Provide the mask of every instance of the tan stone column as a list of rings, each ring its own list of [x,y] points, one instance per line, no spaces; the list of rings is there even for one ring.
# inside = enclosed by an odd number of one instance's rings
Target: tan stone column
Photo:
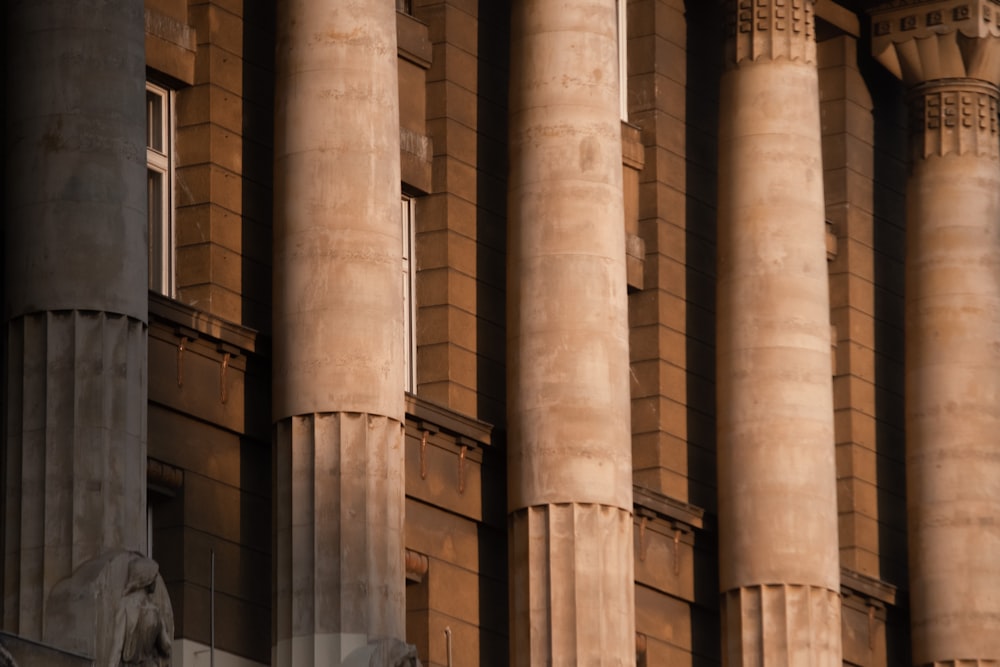
[[[365,656],[382,641],[403,640],[405,633],[402,448],[404,409],[404,347],[402,323],[399,130],[394,4],[386,0],[366,0],[350,3],[285,0],[278,2],[275,167],[273,416],[276,422],[274,665],[339,665],[346,657],[369,664]]]
[[[829,312],[818,91],[812,0],[770,0],[752,3],[726,3],[730,28],[720,101],[717,342],[718,485],[724,665],[840,666],[842,661]]]
[[[517,0],[512,14],[508,276],[508,490],[511,566],[511,665],[633,665],[635,660],[630,425],[626,282],[615,10],[615,0],[573,0],[556,4],[546,0]]]
[[[1000,662],[1000,583],[1000,375],[1000,144],[997,122],[1000,75],[1000,7],[991,2],[962,3],[933,2],[874,16],[874,54],[909,86],[911,106],[911,165],[907,191],[906,316],[906,460],[913,660],[916,665],[990,665]]]
[[[144,40],[142,3],[133,0],[81,3],[60,0],[7,3],[6,182],[4,206],[6,322],[7,331],[3,629],[37,640],[44,639],[50,591],[83,564],[115,548],[145,550],[147,272],[144,123]]]

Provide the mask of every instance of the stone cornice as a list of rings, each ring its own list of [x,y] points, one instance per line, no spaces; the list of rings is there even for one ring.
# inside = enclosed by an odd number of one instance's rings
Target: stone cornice
[[[1000,83],[1000,0],[901,0],[882,5],[872,11],[872,54],[888,69],[909,86],[940,79],[974,78],[993,83]]]
[[[727,26],[726,67],[733,67],[747,61],[753,62],[779,60],[800,61],[816,63],[814,0],[727,0],[725,4]]]

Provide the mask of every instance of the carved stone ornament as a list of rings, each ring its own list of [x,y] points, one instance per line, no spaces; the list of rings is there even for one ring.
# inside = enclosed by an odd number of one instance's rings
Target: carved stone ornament
[[[936,156],[955,155],[973,155],[995,159],[1000,158],[1000,142],[998,138],[998,91],[996,86],[974,80],[951,80],[918,86],[910,93],[911,115],[910,123],[912,159],[918,160]]]
[[[816,55],[815,34],[814,0],[726,0],[725,5],[727,28],[726,65],[731,66],[738,65],[744,61],[779,60],[815,62]]]
[[[94,667],[169,667],[174,625],[171,605],[156,562],[136,552],[113,550],[83,564],[70,577],[59,582],[50,593],[46,607],[44,641],[54,646],[94,657]]]
[[[1000,60],[995,52],[1000,41],[1000,0],[911,0],[883,4],[872,11],[872,54],[891,72],[910,86],[933,80],[952,78],[974,78],[996,84],[1000,81]]]

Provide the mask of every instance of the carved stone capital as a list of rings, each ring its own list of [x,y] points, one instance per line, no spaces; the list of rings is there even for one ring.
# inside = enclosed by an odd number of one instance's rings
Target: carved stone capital
[[[802,61],[812,63],[816,61],[814,0],[725,0],[728,39],[726,45],[726,67],[734,67],[748,61],[752,62],[776,60]]]
[[[915,87],[910,94],[911,114],[911,147],[913,161],[952,154],[961,155],[973,155],[995,159],[1000,158],[1000,142],[998,138],[998,97],[1000,93],[995,85],[974,79],[935,81]]]
[[[872,50],[874,57],[909,87],[929,81],[952,78],[971,78],[1000,84],[1000,0],[898,0],[883,5],[872,11]]]

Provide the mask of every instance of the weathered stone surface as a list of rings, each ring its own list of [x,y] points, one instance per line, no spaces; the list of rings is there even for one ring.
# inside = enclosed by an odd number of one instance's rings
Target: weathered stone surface
[[[277,5],[275,145],[273,417],[276,423],[275,558],[276,567],[274,665],[335,665],[373,640],[405,638],[403,519],[404,504],[403,435],[405,374],[400,207],[400,129],[397,66],[396,14],[391,3],[374,0],[335,4],[288,0]]]
[[[814,46],[800,45],[800,58],[745,57],[742,40],[722,79],[719,177],[717,367],[717,410],[720,586],[725,599],[741,600],[737,617],[724,624],[723,651],[731,665],[780,664],[839,665],[841,661],[837,508],[830,350],[830,321],[818,93]],[[765,592],[766,586],[812,591],[828,599],[821,616],[798,612],[800,601],[794,596],[744,598],[747,591]],[[788,40],[813,41],[810,31],[812,1],[796,2],[799,26],[774,24],[775,32],[788,29]],[[773,2],[756,3],[766,18],[784,11]],[[785,635],[792,638],[784,657]]]
[[[511,53],[509,221],[507,302],[508,442],[508,497],[511,549],[511,660],[516,665],[635,665],[631,469],[625,233],[622,185],[622,156],[615,2],[611,0],[578,0],[558,4],[539,0],[516,3],[513,8]]]

